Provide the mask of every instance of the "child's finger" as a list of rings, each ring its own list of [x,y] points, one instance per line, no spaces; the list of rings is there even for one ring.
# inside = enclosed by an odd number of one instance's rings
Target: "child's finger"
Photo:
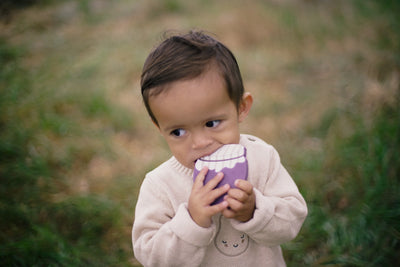
[[[253,190],[253,186],[252,185],[249,181],[240,179],[236,179],[238,180],[235,180],[235,186],[243,191],[249,195],[252,194]]]
[[[232,212],[233,213],[239,210],[243,207],[243,203],[233,198],[227,198],[227,200],[225,201],[227,201]]]
[[[235,188],[233,189],[231,189],[228,193],[228,195],[232,198],[237,200],[243,202],[247,200],[249,196],[250,195],[241,189]]]
[[[214,215],[227,209],[228,206],[228,202],[227,201],[223,201],[220,203],[215,205],[209,206],[209,212],[213,215]]]
[[[208,190],[213,190],[219,183],[222,179],[224,175],[222,172],[218,172],[216,176],[206,183],[208,184],[204,185],[206,186]]]
[[[235,212],[233,210],[229,209],[225,209],[222,211],[222,215],[226,218],[234,218],[235,214]]]
[[[212,202],[219,197],[228,192],[230,188],[229,184],[226,184],[213,190],[209,193],[209,195],[211,202]]]
[[[194,183],[193,187],[198,188],[203,186],[203,183],[206,175],[208,171],[208,169],[206,166],[202,168],[202,169],[196,177]]]

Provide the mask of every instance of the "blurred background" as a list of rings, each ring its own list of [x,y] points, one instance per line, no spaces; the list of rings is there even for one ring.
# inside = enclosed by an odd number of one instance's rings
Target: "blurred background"
[[[117,1],[95,0],[1,0],[0,7],[0,262],[2,266],[140,266],[132,253],[131,230],[138,191],[145,174],[170,156],[167,147],[150,121],[141,102],[139,81],[142,65],[150,50],[161,41],[165,31],[184,32],[194,28],[210,32],[229,47],[237,57],[247,91],[252,92],[255,102],[248,118],[241,126],[241,131],[258,136],[277,147],[284,165],[288,169],[308,203],[309,215],[298,237],[293,241],[282,245],[288,266],[400,266],[400,119],[399,98],[400,66],[400,2],[396,0],[253,0],[247,1],[121,0]]]

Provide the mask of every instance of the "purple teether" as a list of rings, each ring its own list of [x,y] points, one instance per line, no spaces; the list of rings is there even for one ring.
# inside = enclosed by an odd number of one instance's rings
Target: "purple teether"
[[[248,173],[248,168],[246,156],[246,148],[239,144],[229,144],[223,146],[210,155],[201,158],[196,161],[193,176],[194,180],[203,167],[207,166],[209,170],[205,177],[204,184],[205,184],[210,180],[215,177],[218,172],[223,172],[224,176],[221,182],[216,186],[219,187],[225,184],[229,184],[231,188],[235,188],[234,183],[235,179],[241,179],[246,180]],[[212,205],[217,204],[223,201],[224,194],[213,202]]]

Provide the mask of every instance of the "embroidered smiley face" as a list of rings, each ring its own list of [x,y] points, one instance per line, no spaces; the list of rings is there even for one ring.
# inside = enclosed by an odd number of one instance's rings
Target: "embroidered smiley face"
[[[221,217],[218,232],[216,237],[214,241],[216,248],[223,254],[227,256],[237,256],[241,254],[246,251],[249,245],[249,236],[246,234],[238,231],[231,226],[230,222],[225,219]],[[225,221],[225,223],[222,222]]]

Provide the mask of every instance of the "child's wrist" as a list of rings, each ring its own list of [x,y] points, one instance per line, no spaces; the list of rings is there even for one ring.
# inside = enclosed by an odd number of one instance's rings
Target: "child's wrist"
[[[211,226],[212,222],[211,218],[207,219],[207,218],[202,219],[198,218],[195,218],[192,216],[193,221],[199,226],[203,228],[209,228]]]

